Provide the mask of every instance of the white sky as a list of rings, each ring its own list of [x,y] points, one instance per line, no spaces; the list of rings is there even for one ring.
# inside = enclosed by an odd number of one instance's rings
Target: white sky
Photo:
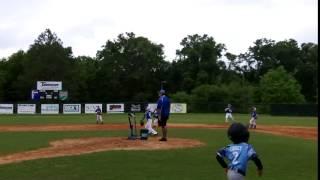
[[[96,53],[107,40],[115,40],[120,33],[133,32],[138,36],[143,36],[156,43],[164,45],[166,60],[171,61],[175,56],[176,49],[181,49],[180,43],[185,36],[195,34],[212,36],[216,42],[225,44],[229,52],[236,54],[247,52],[248,46],[252,46],[254,41],[260,38],[266,38],[278,41],[293,38],[300,43],[309,42],[318,43],[318,0],[312,0],[0,0],[0,58],[7,57],[21,49],[26,51],[38,36],[47,28],[56,33],[66,46],[71,46],[75,56],[83,55],[95,57]]]

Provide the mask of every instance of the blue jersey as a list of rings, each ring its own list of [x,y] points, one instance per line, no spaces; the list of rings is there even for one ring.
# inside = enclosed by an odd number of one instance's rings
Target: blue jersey
[[[148,110],[145,112],[145,116],[147,120],[150,119],[152,119],[151,113],[152,112]]]
[[[256,111],[252,111],[251,113],[251,117],[255,119],[257,119],[257,112]]]
[[[94,111],[98,114],[96,115],[101,115],[102,112],[100,108],[99,107]]]
[[[159,99],[157,103],[157,109],[160,109],[161,116],[165,117],[169,117],[170,111],[170,101],[168,97],[164,95],[162,95]]]
[[[229,160],[228,169],[235,170],[241,170],[244,174],[246,173],[247,165],[248,160],[257,155],[255,151],[251,145],[246,143],[241,143],[237,144],[231,144],[227,146],[224,148],[220,149],[217,153],[220,157],[223,157]]]
[[[225,112],[228,113],[232,113],[232,109],[230,108],[225,108]]]

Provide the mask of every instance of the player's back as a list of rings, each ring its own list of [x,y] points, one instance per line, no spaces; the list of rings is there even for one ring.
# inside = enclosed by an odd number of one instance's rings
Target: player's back
[[[164,95],[159,98],[157,108],[161,109],[161,115],[165,116],[169,116],[170,112],[170,103],[171,105],[170,99],[166,96]]]
[[[220,154],[225,157],[229,160],[229,169],[234,170],[240,170],[245,174],[247,167],[247,163],[253,154],[257,154],[256,153],[251,145],[246,143],[240,143],[238,144],[231,144],[219,151]]]

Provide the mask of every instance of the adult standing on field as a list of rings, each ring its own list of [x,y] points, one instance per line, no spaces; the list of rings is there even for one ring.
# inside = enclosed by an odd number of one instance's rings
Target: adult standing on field
[[[170,115],[170,100],[166,95],[166,94],[165,90],[161,89],[159,92],[159,98],[157,102],[157,110],[156,108],[158,115],[158,125],[161,127],[162,131],[162,138],[158,141],[167,141],[167,127],[166,125]]]

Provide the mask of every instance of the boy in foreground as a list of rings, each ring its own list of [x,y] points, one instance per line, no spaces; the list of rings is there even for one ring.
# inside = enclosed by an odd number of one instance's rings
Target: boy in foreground
[[[249,132],[247,128],[243,124],[239,123],[232,123],[228,130],[228,135],[229,139],[234,143],[229,145],[217,151],[216,158],[220,165],[224,168],[227,175],[228,180],[244,180],[246,174],[247,164],[249,160],[253,161],[257,167],[257,171],[259,176],[263,175],[262,174],[263,166],[259,158],[252,145],[248,144],[249,136]],[[228,161],[228,166],[224,160],[225,157]]]

